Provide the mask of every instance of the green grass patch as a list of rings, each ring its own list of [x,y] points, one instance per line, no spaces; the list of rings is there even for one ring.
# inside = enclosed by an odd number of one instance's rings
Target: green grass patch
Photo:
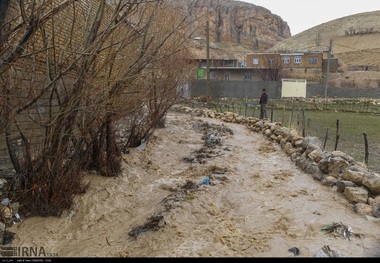
[[[352,156],[357,161],[365,162],[365,144],[363,132],[367,134],[368,142],[368,167],[375,172],[380,173],[380,104],[378,100],[368,99],[329,99],[327,102],[322,99],[286,99],[282,100],[270,100],[267,109],[268,117],[274,122],[281,122],[284,126],[296,129],[300,135],[318,137],[324,146],[326,151],[338,150],[346,153]],[[246,117],[259,117],[260,111],[258,100],[250,99],[251,100],[222,98],[224,99],[213,100],[211,107],[203,103],[192,103],[191,107],[208,107],[215,111],[220,112],[230,111]]]

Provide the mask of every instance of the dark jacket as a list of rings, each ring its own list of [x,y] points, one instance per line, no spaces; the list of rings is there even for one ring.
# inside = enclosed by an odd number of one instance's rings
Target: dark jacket
[[[268,96],[264,91],[261,95],[260,100],[260,104],[266,104],[268,100]]]

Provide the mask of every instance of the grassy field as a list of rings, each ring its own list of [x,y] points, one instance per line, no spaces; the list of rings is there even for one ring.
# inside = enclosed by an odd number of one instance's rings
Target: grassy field
[[[291,111],[280,111],[273,109],[273,121],[279,121],[288,127],[295,128],[302,135],[318,137],[325,146],[325,150],[330,151],[339,150],[349,154],[357,160],[365,162],[365,146],[364,133],[367,133],[368,145],[368,165],[370,169],[375,171],[380,172],[380,115],[368,113],[363,113],[343,112],[327,110],[321,111],[313,110],[297,111],[293,112],[294,119],[290,122]]]
[[[272,100],[269,104],[267,110],[269,118],[274,122],[282,122],[284,126],[296,129],[300,135],[318,137],[324,146],[326,151],[340,150],[350,155],[357,161],[365,162],[365,147],[364,132],[368,140],[368,157],[367,164],[370,170],[375,172],[380,173],[380,104],[374,100],[340,100],[318,101],[310,100],[294,101],[286,100]],[[248,101],[232,99],[213,100],[210,108],[218,112],[231,111],[243,116],[259,117],[260,111],[257,100]],[[198,103],[189,106],[195,107],[199,107],[203,105]]]

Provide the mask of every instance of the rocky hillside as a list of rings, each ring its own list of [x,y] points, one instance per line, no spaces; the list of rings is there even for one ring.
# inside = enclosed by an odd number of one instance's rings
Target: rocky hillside
[[[380,11],[366,12],[340,18],[319,25],[309,29],[278,43],[268,50],[271,51],[295,51],[318,50],[329,50],[330,39],[332,42],[332,50],[333,56],[339,60],[339,71],[331,76],[331,81],[337,85],[341,85],[346,82],[353,86],[370,87],[378,87],[380,80]]]
[[[354,69],[354,67],[380,67],[380,11],[371,12],[361,13],[344,17],[316,26],[278,43],[268,50],[287,51],[324,50],[328,50],[330,40],[332,40],[332,49],[334,56],[338,57],[342,61],[342,65]]]
[[[195,21],[191,25],[191,29],[193,33],[189,43],[191,51],[195,58],[205,58],[206,54],[206,24],[207,18],[209,22],[210,56],[216,58],[235,58],[243,61],[246,53],[250,53],[256,51],[263,51],[284,40],[291,36],[290,29],[286,22],[279,16],[271,13],[271,11],[265,8],[241,1],[221,0],[171,0],[172,4],[186,13],[191,15],[190,20]]]

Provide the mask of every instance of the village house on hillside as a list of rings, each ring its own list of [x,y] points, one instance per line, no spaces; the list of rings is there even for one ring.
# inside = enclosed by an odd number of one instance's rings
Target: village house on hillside
[[[330,72],[336,72],[338,68],[338,59],[332,57],[328,60],[328,51],[308,51],[306,52],[300,51],[298,52],[290,52],[254,53],[246,54],[244,62],[229,58],[214,58],[210,59],[210,79],[223,80],[267,80],[271,81],[280,80],[284,78],[305,79],[309,82],[324,83],[324,76],[327,71],[328,63]],[[207,62],[206,58],[198,61],[198,71],[197,78],[202,79],[206,78]]]

